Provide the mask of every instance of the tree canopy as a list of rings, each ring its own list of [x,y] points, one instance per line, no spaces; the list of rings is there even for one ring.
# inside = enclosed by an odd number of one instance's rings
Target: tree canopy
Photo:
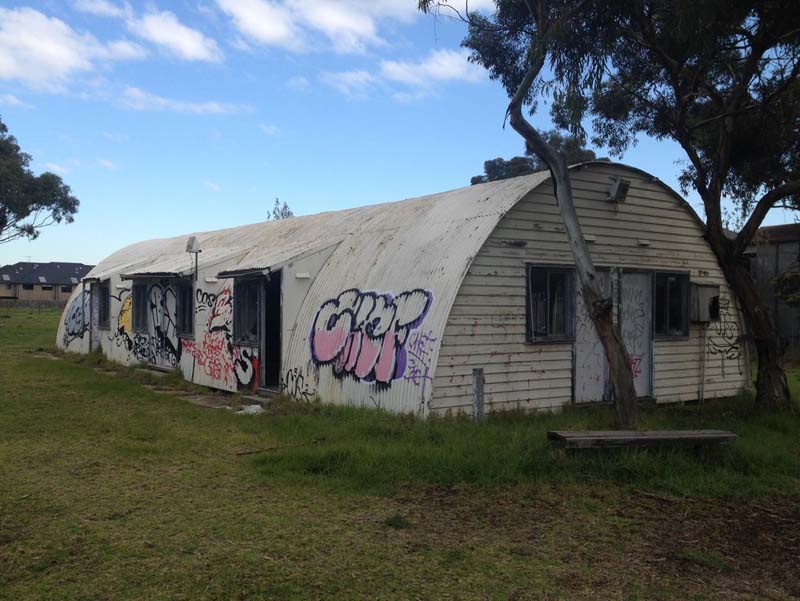
[[[516,156],[508,160],[499,157],[484,162],[484,174],[473,176],[470,181],[472,185],[505,179],[539,172],[548,168],[539,156],[527,149],[526,156]],[[578,136],[570,135],[563,135],[556,130],[543,133],[545,140],[563,154],[568,164],[572,164],[595,160],[597,155],[590,149],[585,148],[583,142]]]
[[[275,202],[273,208],[271,212],[268,216],[268,221],[271,217],[272,220],[280,220],[290,218],[295,216],[285,201],[281,204],[278,198],[275,198]]]
[[[790,398],[777,331],[747,269],[744,253],[769,210],[779,203],[797,203],[800,194],[800,16],[796,0],[609,0],[600,3],[583,0],[495,0],[492,13],[460,13],[444,0],[418,0],[421,11],[452,10],[469,25],[462,45],[472,51],[469,59],[485,67],[492,78],[501,82],[510,98],[507,114],[512,125],[547,162],[559,187],[571,186],[562,158],[522,114],[523,106],[534,112],[542,99],[547,99],[555,126],[583,137],[585,124],[591,120],[593,144],[607,147],[617,157],[636,143],[639,134],[676,141],[685,153],[681,178],[684,189],[694,188],[702,199],[706,216],[705,236],[746,318],[750,335],[759,356],[756,401],[762,407],[786,404]],[[734,238],[727,237],[723,222],[723,198],[731,198],[746,219]],[[579,226],[570,241],[580,244]],[[570,202],[569,192],[558,200]]]
[[[0,244],[21,238],[34,239],[38,236],[41,228],[56,223],[64,222],[71,223],[79,205],[79,200],[71,195],[71,190],[58,176],[50,172],[45,172],[37,176],[30,169],[31,156],[21,150],[14,136],[10,135],[6,126],[0,119]]]

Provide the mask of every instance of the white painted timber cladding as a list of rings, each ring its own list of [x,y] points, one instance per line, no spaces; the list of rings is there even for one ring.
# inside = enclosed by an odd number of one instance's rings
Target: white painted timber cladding
[[[572,343],[526,343],[526,264],[574,265],[550,183],[546,181],[520,201],[501,220],[474,259],[456,297],[445,328],[433,388],[431,412],[443,414],[471,411],[473,368],[484,368],[486,410],[556,408],[572,401]],[[714,255],[702,237],[702,225],[688,206],[662,184],[642,173],[618,165],[592,163],[571,170],[576,207],[584,234],[595,238],[589,246],[596,267],[687,271],[694,283],[720,285],[723,321],[705,326],[692,323],[688,339],[654,340],[654,395],[659,403],[697,399],[701,391],[705,398],[735,394],[750,383],[745,345],[739,341],[741,318]],[[604,202],[613,175],[632,181],[628,196],[622,204]],[[641,238],[650,241],[650,246],[640,246]],[[700,376],[703,363],[705,376],[702,386]]]

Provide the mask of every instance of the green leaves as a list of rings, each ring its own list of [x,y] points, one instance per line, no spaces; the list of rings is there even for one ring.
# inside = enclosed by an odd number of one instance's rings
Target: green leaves
[[[34,175],[29,167],[31,156],[22,152],[14,136],[8,134],[7,126],[0,120],[0,243],[20,238],[36,239],[42,227],[64,221],[71,224],[79,205],[79,200],[72,195],[69,187],[56,174],[45,172],[38,176]]]

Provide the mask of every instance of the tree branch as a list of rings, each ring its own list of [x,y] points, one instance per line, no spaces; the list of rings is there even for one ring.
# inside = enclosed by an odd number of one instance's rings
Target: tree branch
[[[769,210],[781,199],[800,193],[800,178],[786,183],[771,190],[759,199],[752,213],[743,227],[737,236],[734,243],[734,256],[737,256],[744,252],[751,242]]]

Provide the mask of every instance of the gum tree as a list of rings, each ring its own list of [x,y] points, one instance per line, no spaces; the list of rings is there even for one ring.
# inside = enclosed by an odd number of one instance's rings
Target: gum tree
[[[513,97],[508,111],[512,126],[536,143],[535,131],[523,122],[521,107],[549,92],[555,125],[580,133],[585,119],[593,119],[594,143],[607,146],[616,157],[632,146],[640,134],[676,141],[686,154],[681,179],[685,191],[694,188],[702,200],[706,216],[705,236],[742,311],[758,357],[756,406],[775,409],[790,402],[778,332],[749,272],[744,254],[770,209],[783,203],[796,207],[800,199],[800,16],[795,0],[613,0],[602,2],[556,0],[497,0],[491,18],[476,14],[461,15],[470,27],[463,45],[473,51],[470,59],[485,66]],[[724,228],[724,200],[733,201],[745,223],[732,237]],[[540,143],[532,148],[547,162],[557,181],[560,176],[558,159]],[[538,77],[546,60],[551,71],[548,82]],[[569,211],[561,210],[568,225]],[[433,2],[423,2],[424,8],[432,8]]]
[[[63,221],[71,223],[79,204],[78,199],[71,195],[70,187],[65,185],[59,176],[49,172],[36,176],[29,168],[31,157],[20,149],[14,136],[10,135],[5,124],[0,119],[0,244],[22,238],[35,239],[43,227]]]
[[[590,76],[602,67],[590,53],[571,63],[565,62],[562,48],[565,38],[575,33],[590,5],[582,1],[496,0],[496,10],[491,17],[476,13],[459,12],[447,3],[434,0],[419,0],[419,7],[421,11],[450,10],[469,25],[469,34],[462,44],[472,50],[471,59],[487,68],[492,78],[500,80],[511,98],[506,112],[510,125],[524,139],[528,152],[537,155],[550,171],[555,197],[563,221],[576,268],[577,277],[587,309],[607,357],[613,389],[618,427],[634,428],[639,420],[633,376],[624,342],[612,319],[613,302],[603,292],[582,232],[573,201],[570,173],[564,153],[548,141],[544,134],[533,126],[526,116],[526,111],[535,112],[537,100],[549,85],[542,72],[547,62],[558,77],[568,80]],[[583,134],[579,127],[571,127],[572,134]],[[556,90],[556,102],[562,94]]]

